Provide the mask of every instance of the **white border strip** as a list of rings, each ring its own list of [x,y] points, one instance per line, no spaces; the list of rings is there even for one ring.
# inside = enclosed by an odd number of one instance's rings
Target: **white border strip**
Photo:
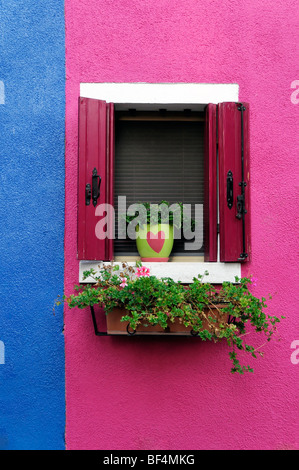
[[[175,281],[180,281],[184,283],[193,283],[193,278],[198,276],[198,274],[204,275],[205,271],[208,271],[209,275],[204,277],[204,280],[209,283],[220,284],[225,281],[231,282],[235,282],[235,276],[241,277],[241,263],[220,263],[198,262],[154,262],[150,263],[142,263],[142,265],[148,267],[150,270],[150,274],[159,278],[166,277],[170,277]],[[83,281],[83,272],[91,269],[92,268],[97,272],[99,272],[99,266],[103,264],[101,261],[80,261],[79,270],[79,283],[90,283],[91,279],[87,279]],[[135,262],[129,262],[128,264],[135,267]],[[122,262],[114,262],[115,265],[122,265]]]
[[[99,99],[109,102],[122,104],[126,103],[145,104],[201,104],[238,101],[239,89],[238,84],[212,84],[180,83],[84,83],[80,83],[80,97]]]

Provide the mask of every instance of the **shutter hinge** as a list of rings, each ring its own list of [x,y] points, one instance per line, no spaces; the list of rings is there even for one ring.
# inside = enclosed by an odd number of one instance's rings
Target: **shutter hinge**
[[[221,224],[217,223],[217,234],[221,233],[220,232],[220,225]]]

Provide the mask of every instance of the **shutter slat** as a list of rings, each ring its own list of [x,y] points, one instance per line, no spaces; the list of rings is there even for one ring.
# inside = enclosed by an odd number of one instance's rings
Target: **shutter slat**
[[[114,206],[114,188],[115,174],[114,170],[115,142],[115,119],[114,104],[110,102],[107,106],[107,156],[108,160],[107,167],[107,176],[108,186],[107,197],[107,201],[110,205]],[[106,257],[110,262],[114,256],[114,239],[110,237],[106,239]],[[110,219],[109,221],[110,225],[110,234],[114,233],[114,220]]]
[[[205,257],[206,262],[217,262],[217,168],[216,137],[216,110],[217,106],[214,104],[209,104],[206,108],[205,133],[204,174],[205,181],[204,188],[204,195],[205,199],[204,210],[204,235]]]

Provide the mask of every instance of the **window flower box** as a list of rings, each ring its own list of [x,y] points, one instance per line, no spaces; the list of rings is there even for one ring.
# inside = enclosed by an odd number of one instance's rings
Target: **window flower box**
[[[94,276],[95,285],[76,286],[76,293],[64,298],[70,308],[78,307],[82,309],[90,307],[96,335],[102,336],[113,335],[150,335],[173,336],[178,335],[198,337],[203,340],[218,341],[224,339],[233,350],[228,354],[233,363],[231,371],[240,373],[253,372],[252,366],[240,364],[237,354],[238,350],[243,350],[255,358],[257,354],[263,355],[258,348],[254,348],[246,342],[249,333],[255,331],[264,335],[269,342],[276,331],[276,324],[281,320],[276,316],[267,315],[264,311],[267,306],[265,298],[259,299],[251,293],[250,287],[256,285],[251,278],[236,278],[235,283],[224,282],[219,290],[209,283],[204,282],[201,275],[193,279],[193,283],[186,286],[169,278],[159,279],[154,276],[150,276],[149,269],[138,264],[135,268],[124,263],[120,271],[119,265],[105,265],[98,276],[93,270],[85,272],[86,277]],[[105,308],[107,316],[107,332],[98,333],[94,309],[95,304]]]

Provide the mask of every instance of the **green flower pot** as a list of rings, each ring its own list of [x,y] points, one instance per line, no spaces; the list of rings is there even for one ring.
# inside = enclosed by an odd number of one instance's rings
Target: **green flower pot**
[[[173,230],[173,226],[168,224],[162,224],[152,225],[148,224],[141,227],[137,228],[137,232],[136,243],[138,251],[142,261],[153,262],[166,262],[169,260],[169,256],[172,250],[174,241]]]

